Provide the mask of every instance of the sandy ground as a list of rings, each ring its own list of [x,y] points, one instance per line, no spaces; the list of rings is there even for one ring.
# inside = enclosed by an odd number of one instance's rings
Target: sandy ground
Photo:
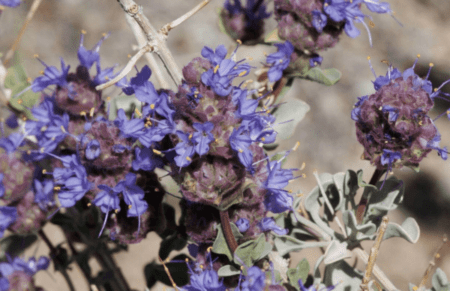
[[[301,189],[306,194],[316,185],[311,171],[335,173],[351,169],[363,169],[366,181],[370,179],[372,170],[368,162],[360,160],[363,148],[356,142],[354,125],[350,117],[352,106],[358,96],[371,94],[373,77],[366,60],[370,54],[377,74],[385,74],[386,66],[379,61],[386,59],[402,70],[411,66],[417,54],[422,54],[418,67],[426,74],[429,61],[435,64],[431,77],[436,85],[450,77],[449,41],[450,36],[448,12],[450,8],[450,2],[439,0],[390,0],[391,5],[403,28],[387,15],[373,15],[375,27],[371,29],[374,45],[370,48],[366,32],[361,26],[362,34],[356,39],[351,39],[344,35],[337,46],[323,54],[324,60],[322,67],[335,67],[343,73],[341,81],[333,87],[325,87],[311,82],[297,80],[287,99],[302,99],[311,106],[311,110],[299,125],[293,138],[282,143],[280,149],[288,149],[298,140],[302,142],[300,149],[289,156],[287,167],[297,167],[305,161],[307,178],[291,184],[293,190]],[[132,54],[135,41],[126,23],[123,12],[117,2],[112,0],[44,0],[24,36],[20,50],[23,61],[30,77],[37,77],[42,67],[32,56],[36,53],[50,65],[59,65],[59,55],[75,68],[77,63],[76,54],[81,29],[87,30],[85,45],[89,48],[93,46],[105,31],[112,33],[101,49],[102,64],[107,67],[117,63],[121,67],[127,63],[127,54]],[[391,214],[391,220],[400,223],[408,216],[417,217],[422,232],[419,242],[413,245],[401,239],[392,239],[383,243],[377,263],[399,289],[406,290],[408,282],[419,283],[430,259],[444,232],[450,232],[450,195],[449,162],[444,162],[434,152],[422,163],[420,175],[407,170],[395,172],[410,185],[405,196],[408,206]],[[215,10],[222,5],[222,1],[213,0],[208,6],[181,26],[170,32],[168,44],[179,65],[182,66],[198,55],[204,45],[214,47],[220,44],[233,47],[232,40],[219,32]],[[145,241],[137,245],[131,245],[127,253],[123,252],[115,256],[132,288],[144,291],[145,283],[142,268],[154,259],[161,239],[151,232]],[[160,27],[188,10],[201,1],[188,0],[138,1],[154,26]],[[0,16],[0,51],[6,51],[18,32],[31,2],[27,0],[18,9],[8,9]],[[47,290],[68,290],[61,275],[53,272],[51,266],[48,272],[40,272],[35,280]],[[263,51],[272,52],[274,48],[260,47],[242,47],[238,54],[242,57],[252,55],[256,67],[263,59]],[[450,124],[443,118],[436,123],[443,137],[443,144],[450,145]],[[87,284],[74,265],[70,273],[78,290],[88,290]],[[450,246],[442,251],[442,260],[437,264],[450,276]],[[56,244],[65,241],[58,228],[49,225],[45,230]],[[314,259],[321,251],[305,251],[295,254],[293,261],[303,257]],[[38,253],[48,253],[43,243],[36,246]],[[91,261],[93,269],[98,270],[97,262]],[[36,250],[32,247],[27,254],[32,254]],[[138,68],[145,64],[143,60],[138,63]],[[163,290],[160,285],[153,290]],[[169,197],[169,203],[177,203]],[[435,115],[447,108],[443,107]],[[370,243],[363,246],[370,248]]]

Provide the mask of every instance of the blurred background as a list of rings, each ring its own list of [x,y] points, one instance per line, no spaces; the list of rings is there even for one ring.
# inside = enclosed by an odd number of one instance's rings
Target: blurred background
[[[389,0],[390,4],[402,26],[388,15],[372,15],[375,27],[371,29],[373,44],[370,48],[366,31],[360,24],[361,34],[357,39],[351,39],[344,34],[336,47],[323,53],[322,68],[336,68],[342,72],[342,78],[336,85],[329,87],[303,80],[296,80],[293,87],[286,96],[286,100],[301,99],[310,105],[311,109],[297,128],[293,137],[280,143],[279,150],[285,150],[293,146],[297,140],[301,142],[300,148],[289,156],[286,167],[299,167],[304,161],[306,178],[297,180],[289,186],[293,190],[302,190],[306,195],[316,184],[312,171],[333,173],[363,169],[365,181],[369,181],[374,169],[368,163],[360,159],[363,149],[356,139],[354,122],[350,119],[350,112],[357,97],[374,93],[373,78],[366,57],[370,56],[377,75],[385,75],[386,65],[381,60],[387,60],[402,71],[412,65],[417,54],[421,55],[416,72],[420,75],[426,75],[429,62],[435,63],[430,76],[435,88],[450,77],[450,20],[448,16],[450,1],[434,0]],[[59,66],[59,56],[74,68],[78,65],[77,54],[81,29],[87,30],[84,44],[89,49],[93,47],[104,32],[111,32],[111,36],[102,44],[101,51],[102,68],[117,64],[120,69],[128,62],[127,54],[133,54],[136,42],[126,22],[124,13],[116,0],[43,0],[23,38],[19,49],[21,59],[29,76],[34,79],[44,67],[32,55],[37,54],[49,65]],[[383,242],[377,263],[399,289],[407,290],[408,282],[418,285],[444,233],[450,233],[450,162],[441,160],[434,151],[421,164],[421,171],[417,174],[408,169],[394,171],[395,175],[406,182],[406,193],[402,208],[392,212],[389,219],[393,222],[402,223],[406,217],[413,216],[421,227],[421,236],[417,244],[411,244],[402,239],[396,238]],[[221,43],[233,50],[235,45],[229,37],[221,33],[218,27],[217,9],[223,5],[223,0],[213,0],[203,10],[169,33],[168,44],[179,66],[184,66],[193,58],[199,56],[203,46],[215,47]],[[136,245],[130,245],[127,252],[117,253],[115,258],[132,288],[145,291],[143,266],[156,259],[160,238],[154,233],[150,233],[144,241]],[[144,12],[157,29],[185,13],[200,2],[192,0],[143,0],[135,2],[143,6]],[[26,0],[17,8],[4,10],[0,18],[0,52],[6,52],[14,41],[32,1]],[[35,282],[48,290],[69,290],[63,279],[51,266],[47,272],[39,272]],[[265,46],[240,47],[237,57],[253,56],[252,65],[257,66],[265,60],[263,52],[272,53],[276,48]],[[443,118],[436,122],[443,138],[441,145],[450,145],[450,122]],[[74,263],[70,273],[78,290],[89,290],[87,284]],[[441,260],[436,264],[450,276],[450,245],[441,251]],[[64,243],[64,237],[57,227],[46,225],[45,230],[55,244]],[[304,250],[294,255],[292,264],[305,256],[312,262],[321,254],[319,250]],[[25,255],[48,254],[48,248],[41,242],[32,247]],[[438,103],[432,114],[436,116],[447,109],[448,104]],[[266,23],[266,33],[275,28],[275,21]],[[166,201],[177,206],[177,199],[169,197]],[[98,264],[92,260],[91,265],[94,271],[99,269]],[[143,58],[136,66],[141,67],[146,63]],[[273,11],[273,3],[269,2],[269,11]],[[158,285],[152,290],[162,290],[162,286]],[[368,250],[370,242],[362,245]],[[117,95],[118,90],[110,92]]]

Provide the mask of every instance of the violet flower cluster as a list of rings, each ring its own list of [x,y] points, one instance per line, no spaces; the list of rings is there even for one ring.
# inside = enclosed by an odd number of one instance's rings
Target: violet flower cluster
[[[369,160],[377,169],[390,171],[394,168],[408,167],[417,168],[422,159],[434,150],[446,161],[448,154],[447,147],[440,147],[441,135],[433,122],[437,119],[433,119],[428,115],[434,104],[434,99],[446,96],[441,90],[447,81],[433,91],[431,83],[428,79],[430,70],[425,78],[419,77],[414,71],[417,59],[413,66],[402,73],[397,69],[390,66],[386,75],[377,77],[372,68],[375,78],[374,83],[375,93],[369,96],[361,96],[356,103],[351,115],[352,119],[356,121],[356,132],[358,140],[364,147],[364,159]],[[439,117],[448,113],[444,112]]]

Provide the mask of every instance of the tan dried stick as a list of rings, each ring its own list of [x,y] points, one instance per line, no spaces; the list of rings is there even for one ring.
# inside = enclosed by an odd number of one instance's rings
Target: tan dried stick
[[[375,240],[374,246],[371,248],[364,276],[362,282],[360,286],[362,290],[366,291],[370,290],[368,288],[368,284],[374,268],[376,259],[378,254],[381,243],[382,240],[386,230],[388,223],[389,220],[387,216],[384,216],[382,219],[381,225],[380,225],[377,236]]]
[[[191,10],[182,16],[175,20],[165,25],[161,28],[159,32],[164,34],[167,35],[170,30],[171,30],[182,23],[189,18],[199,11],[211,1],[209,0],[203,0],[203,2],[199,4]]]
[[[4,60],[4,64],[6,67],[9,61],[13,56],[15,51],[19,45],[22,37],[27,27],[34,15],[39,6],[42,1],[43,0],[34,0],[28,13],[25,19],[25,21],[20,30],[18,35],[10,49],[6,54]]]
[[[436,260],[440,258],[440,254],[439,253],[442,248],[446,243],[448,240],[446,236],[444,234],[441,245],[439,246],[435,252],[431,261],[430,261],[425,273],[421,281],[419,286],[418,286],[417,290],[419,290],[423,287],[424,287],[430,276],[436,264]]]
[[[170,281],[171,281],[173,287],[177,289],[178,289],[177,286],[172,277],[169,270],[162,259],[158,256],[160,262],[163,266],[165,271],[168,276]]]
[[[157,62],[155,56],[149,52],[144,54],[147,61],[161,88],[167,88],[171,87],[164,76],[163,72]],[[135,37],[140,48],[146,45],[147,41],[145,36],[142,30],[138,24],[129,14],[125,14],[127,22],[131,29]]]
[[[119,81],[124,77],[128,74],[127,73],[131,71],[133,67],[140,58],[143,55],[148,52],[152,51],[154,49],[149,45],[148,44],[143,47],[132,57],[131,57],[129,61],[123,70],[114,78],[107,82],[100,85],[95,88],[98,90],[102,90],[109,87],[113,85]]]

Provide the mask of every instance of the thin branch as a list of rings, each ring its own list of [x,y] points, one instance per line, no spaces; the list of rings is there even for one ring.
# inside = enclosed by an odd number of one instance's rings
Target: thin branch
[[[158,82],[160,87],[165,88],[169,88],[170,86],[165,77],[157,62],[155,56],[149,52],[144,54],[145,57],[150,66],[150,67]],[[128,23],[137,41],[139,47],[145,46],[147,42],[145,36],[137,22],[128,14],[125,14]]]
[[[147,44],[138,51],[129,61],[123,70],[116,77],[109,81],[100,85],[96,86],[96,90],[102,90],[109,87],[113,85],[119,81],[129,73],[132,69],[141,56],[148,52],[154,50],[151,46]]]
[[[182,79],[182,75],[181,70],[176,63],[175,60],[167,46],[165,40],[166,42],[167,35],[157,32],[148,19],[142,12],[142,7],[140,7],[132,0],[118,0],[125,12],[135,19],[143,31],[147,39],[149,44],[154,48],[154,52],[157,53],[160,58],[166,67],[169,73],[174,81],[176,86],[180,84]]]
[[[39,235],[44,241],[49,248],[50,250],[50,255],[52,259],[56,264],[57,262],[57,250],[53,245],[41,228],[38,232]],[[71,291],[75,291],[75,289],[70,277],[65,269],[58,269],[58,271],[60,271],[67,283]]]
[[[13,56],[15,51],[19,45],[22,37],[27,27],[34,15],[39,6],[42,1],[43,0],[34,0],[30,9],[25,19],[25,21],[19,32],[19,33],[16,39],[10,49],[6,54],[5,57],[4,64],[7,65],[9,61]]]
[[[448,240],[446,236],[444,235],[441,245],[439,246],[435,252],[431,261],[430,261],[426,271],[423,277],[419,286],[418,285],[418,290],[419,290],[423,287],[424,287],[430,276],[432,271],[434,268],[436,263],[436,259],[439,259],[440,255],[439,252],[446,243]]]
[[[362,290],[367,291],[369,290],[368,285],[378,253],[379,253],[379,249],[387,227],[388,223],[389,220],[387,216],[383,216],[382,222],[379,228],[377,236],[375,240],[374,246],[371,249],[369,256],[369,258],[365,272],[362,282],[361,287]]]
[[[168,276],[170,281],[171,281],[173,287],[178,289],[177,286],[172,277],[169,270],[162,259],[158,255],[158,258],[160,262],[163,266],[165,271]]]
[[[170,30],[171,30],[185,21],[199,11],[211,1],[209,0],[203,0],[203,2],[199,4],[191,10],[182,16],[175,20],[165,25],[161,28],[159,32],[164,34],[167,35]]]
[[[319,190],[320,190],[319,192],[321,193],[324,200],[331,214],[332,215],[336,214],[335,213],[333,208],[327,197],[319,177],[318,174],[317,170],[314,170],[313,173],[314,177],[315,177],[318,184]]]

